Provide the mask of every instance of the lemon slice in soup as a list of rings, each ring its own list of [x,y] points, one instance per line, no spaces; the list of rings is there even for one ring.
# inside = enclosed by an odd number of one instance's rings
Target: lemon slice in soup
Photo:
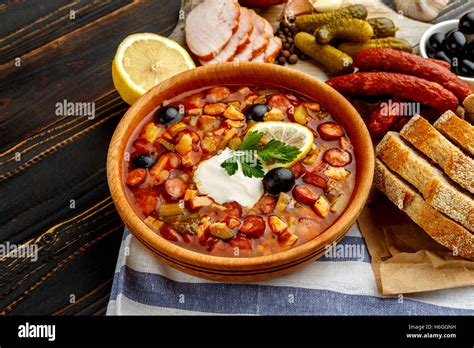
[[[299,149],[300,153],[292,162],[282,165],[287,168],[292,166],[297,162],[304,158],[309,151],[311,150],[314,139],[313,133],[306,127],[297,123],[283,122],[271,121],[269,122],[261,122],[257,123],[250,128],[248,132],[256,131],[264,134],[263,140],[268,141],[272,139],[278,140],[289,146],[293,146]],[[271,169],[275,167],[281,167],[282,163],[275,163],[275,164],[268,166],[267,169]]]

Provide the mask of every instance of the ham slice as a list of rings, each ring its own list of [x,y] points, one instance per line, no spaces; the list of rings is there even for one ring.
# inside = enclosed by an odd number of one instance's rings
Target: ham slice
[[[269,39],[264,30],[265,24],[262,17],[258,16],[254,10],[249,10],[253,23],[253,28],[252,32],[250,36],[250,44],[248,45],[234,57],[234,61],[248,61],[252,60],[252,58],[257,56],[264,51],[268,43]]]
[[[282,48],[282,42],[280,38],[276,37],[272,37],[265,51],[265,56],[264,61],[268,63],[274,63],[276,58],[280,52]]]
[[[263,32],[270,38],[274,37],[273,29],[269,21],[262,17],[260,17],[263,22],[264,26],[263,27]]]
[[[260,55],[255,58],[258,58],[251,61],[261,61],[269,63],[274,63],[275,59],[278,55],[282,48],[282,43],[280,38],[274,36],[272,26],[266,19],[262,18],[264,22],[264,31],[266,35],[270,38],[267,46],[263,54],[263,59]]]
[[[254,28],[252,34],[251,41],[253,42],[252,51],[252,57],[257,56],[265,50],[267,46],[269,41],[269,37],[265,32],[265,20],[257,14],[254,10],[250,10],[253,20],[254,24]]]
[[[201,59],[200,61],[202,65],[210,64],[214,64],[224,62],[232,61],[236,52],[238,52],[239,46],[245,46],[249,41],[249,33],[253,27],[253,23],[251,19],[249,11],[245,8],[241,7],[240,10],[239,22],[237,31],[233,34],[231,38],[222,50],[212,59],[207,61]]]
[[[239,41],[237,51],[238,52],[244,48],[250,41],[250,37],[253,30],[253,22],[251,16],[251,15],[248,9],[244,7],[241,7],[241,12],[242,20],[239,20],[239,30],[242,25],[245,29],[242,30],[246,30],[245,35],[243,35]]]
[[[189,48],[200,60],[207,61],[212,59],[224,48],[231,38],[239,22],[240,8],[236,0],[205,0],[188,14],[185,25],[185,30],[186,42]]]
[[[253,57],[251,61],[254,62],[263,62],[261,63],[265,62],[265,51],[263,52],[258,55],[254,57]]]

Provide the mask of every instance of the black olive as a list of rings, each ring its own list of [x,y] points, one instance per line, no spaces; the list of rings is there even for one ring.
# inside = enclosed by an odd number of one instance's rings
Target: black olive
[[[427,55],[429,58],[433,58],[436,53],[436,52],[428,43],[426,46],[426,51]]]
[[[467,40],[463,33],[459,31],[455,31],[451,33],[446,37],[446,48],[452,52],[455,53],[462,53]]]
[[[436,59],[445,61],[451,64],[451,58],[447,55],[445,51],[439,51],[435,53],[434,58]]]
[[[462,59],[456,69],[456,73],[461,76],[468,77],[474,77],[474,61],[473,61],[466,59]]]
[[[427,50],[432,51],[437,51],[442,49],[444,44],[445,38],[446,38],[444,33],[438,32],[430,36],[429,40],[428,38]]]
[[[463,16],[461,18],[459,22],[459,30],[465,34],[474,34],[474,11],[467,13]]]
[[[253,105],[249,107],[247,114],[247,119],[249,119],[258,122],[263,121],[264,114],[271,110],[269,108],[266,104],[253,104]]]
[[[474,59],[474,41],[473,41],[469,43],[465,46],[464,52],[464,56],[469,59]]]
[[[263,184],[266,192],[272,195],[277,195],[282,192],[286,192],[290,191],[293,187],[295,183],[295,179],[294,175],[292,171],[286,168],[275,168],[266,173],[263,179]]]
[[[159,124],[168,125],[174,124],[178,122],[182,119],[183,115],[176,107],[170,106],[166,106],[158,110],[156,116],[156,120]]]
[[[142,154],[140,155],[139,155],[133,159],[132,163],[135,168],[150,168],[155,163],[156,159],[154,156],[146,155],[147,154]]]

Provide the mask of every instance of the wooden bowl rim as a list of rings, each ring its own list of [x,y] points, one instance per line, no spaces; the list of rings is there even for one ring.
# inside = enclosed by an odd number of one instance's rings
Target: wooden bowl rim
[[[372,184],[374,165],[374,157],[372,141],[363,120],[351,104],[333,88],[310,75],[290,68],[265,63],[247,62],[225,63],[195,68],[174,76],[158,85],[149,91],[130,107],[119,123],[112,137],[107,157],[107,178],[112,197],[119,214],[131,233],[150,248],[158,250],[183,262],[196,265],[225,270],[240,269],[260,269],[272,264],[283,264],[308,254],[322,246],[330,245],[347,232],[362,210],[369,194]],[[345,210],[333,224],[320,235],[301,245],[272,255],[249,257],[226,257],[210,255],[184,248],[165,239],[149,228],[135,212],[126,195],[122,171],[123,155],[129,139],[126,134],[129,125],[143,107],[158,104],[153,100],[160,99],[159,95],[177,84],[185,84],[189,81],[215,80],[215,83],[209,83],[175,93],[176,95],[195,89],[220,85],[252,85],[283,88],[308,97],[303,88],[289,88],[284,85],[283,76],[298,82],[300,87],[309,85],[339,102],[341,108],[354,126],[354,130],[347,130],[349,134],[360,131],[361,144],[354,151],[357,160],[356,182],[352,196]],[[278,80],[281,85],[271,81],[253,81],[255,70],[266,75],[270,78]],[[222,79],[247,78],[249,82],[221,83]],[[326,110],[333,109],[322,102]],[[354,133],[348,137],[353,139]],[[361,158],[365,160],[359,164]],[[339,119],[333,116],[336,121]]]

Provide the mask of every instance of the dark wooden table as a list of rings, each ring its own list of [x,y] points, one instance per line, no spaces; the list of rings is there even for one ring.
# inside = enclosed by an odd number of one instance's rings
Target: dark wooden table
[[[34,262],[27,258],[0,257],[0,309],[2,314],[87,314],[104,314],[108,300],[123,229],[123,225],[115,209],[107,186],[105,165],[108,145],[114,129],[127,108],[114,89],[111,77],[111,63],[118,45],[127,35],[139,32],[150,32],[168,35],[173,29],[178,19],[180,0],[73,0],[9,0],[0,2],[0,244],[11,246],[32,243],[38,245],[38,260]],[[95,103],[95,118],[56,116],[56,104],[65,101]]]

